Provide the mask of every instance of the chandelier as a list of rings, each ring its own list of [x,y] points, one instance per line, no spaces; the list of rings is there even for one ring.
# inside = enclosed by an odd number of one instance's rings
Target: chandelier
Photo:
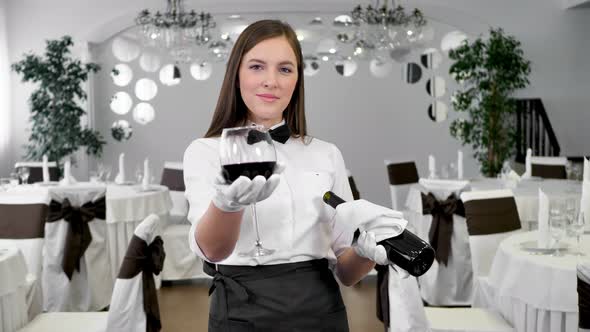
[[[360,4],[352,10],[349,22],[339,22],[341,26],[347,27],[351,26],[356,28],[352,36],[340,33],[338,39],[343,42],[354,42],[354,51],[353,55],[359,58],[374,58],[380,61],[392,59],[401,62],[405,62],[413,51],[424,47],[425,42],[429,41],[433,36],[432,30],[428,28],[428,23],[421,11],[416,8],[408,13],[402,5],[395,6],[394,0],[392,0],[390,8],[385,0],[381,6],[377,0],[376,6],[369,5],[363,8]]]
[[[167,50],[176,62],[190,62],[192,59],[192,52],[195,47],[206,45],[211,39],[211,30],[217,26],[210,13],[203,12],[198,13],[193,10],[186,12],[183,7],[182,0],[167,0],[167,7],[164,13],[157,11],[154,15],[147,9],[142,10],[135,19],[135,23],[139,27],[144,40],[148,45],[155,46]],[[175,67],[175,75],[180,74]]]

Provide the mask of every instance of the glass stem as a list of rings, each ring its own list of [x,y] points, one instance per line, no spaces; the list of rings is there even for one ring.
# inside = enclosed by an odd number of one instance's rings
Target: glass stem
[[[253,224],[255,229],[256,235],[256,246],[260,246],[261,245],[260,241],[260,237],[259,233],[257,217],[256,210],[256,205],[255,203],[251,205],[253,220]]]

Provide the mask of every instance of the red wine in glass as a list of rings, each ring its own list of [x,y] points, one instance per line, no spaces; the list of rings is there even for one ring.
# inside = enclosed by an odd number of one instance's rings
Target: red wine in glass
[[[253,180],[256,176],[261,175],[268,179],[273,173],[276,163],[275,161],[266,161],[264,162],[250,162],[235,164],[228,164],[222,166],[223,170],[223,175],[225,179],[229,183],[231,183],[241,176],[245,176]]]

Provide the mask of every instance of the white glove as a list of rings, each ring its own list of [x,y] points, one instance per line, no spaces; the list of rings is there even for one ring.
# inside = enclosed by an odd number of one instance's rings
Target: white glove
[[[401,212],[374,204],[363,199],[349,201],[338,205],[332,224],[332,240],[334,247],[349,247],[352,245],[353,235],[356,229],[363,231],[371,231],[375,234],[378,242],[386,238],[398,235],[404,230],[407,224]]]
[[[215,180],[217,191],[212,200],[213,204],[218,208],[226,212],[237,212],[254,203],[262,201],[269,197],[279,184],[280,180],[280,173],[284,170],[285,165],[281,163],[277,163],[273,173],[268,180],[263,176],[259,175],[252,180],[242,175],[232,183],[228,185],[221,172]]]
[[[378,245],[373,232],[369,232],[363,231],[359,236],[356,243],[353,247],[353,249],[358,256],[364,257],[371,260],[380,265],[390,265],[397,273],[401,279],[406,279],[410,274],[405,270],[394,264],[388,259],[385,248],[381,245]]]
[[[380,265],[388,265],[389,263],[385,249],[382,245],[378,245],[375,239],[375,234],[371,232],[362,231],[357,240],[355,245],[353,245],[353,249],[357,255],[371,260],[376,263]]]

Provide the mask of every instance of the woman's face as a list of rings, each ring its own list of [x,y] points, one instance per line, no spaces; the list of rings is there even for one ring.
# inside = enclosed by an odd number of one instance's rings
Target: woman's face
[[[269,127],[282,121],[282,114],[288,105],[298,80],[297,63],[295,53],[285,37],[278,37],[261,41],[244,55],[241,62],[238,75],[240,94],[248,110],[248,120]]]

